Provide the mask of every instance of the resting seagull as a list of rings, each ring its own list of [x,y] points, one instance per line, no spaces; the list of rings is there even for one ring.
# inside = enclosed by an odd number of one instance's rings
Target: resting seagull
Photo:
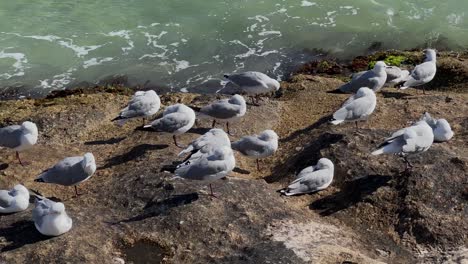
[[[163,117],[155,120],[151,124],[143,126],[146,128],[151,128],[155,130],[155,131],[169,133],[173,135],[174,144],[178,147],[181,147],[177,142],[176,136],[184,133],[191,129],[195,122],[196,118],[195,112],[189,107],[183,104],[176,104],[170,106],[165,109],[163,113]]]
[[[371,89],[375,92],[379,91],[385,83],[387,78],[386,68],[386,64],[382,61],[378,61],[375,65],[373,69],[365,72],[361,75],[354,78],[349,82],[345,84],[338,88],[341,92],[350,93],[355,93],[359,88],[363,87],[367,87]]]
[[[386,81],[384,86],[396,85],[404,81],[409,75],[410,74],[408,70],[402,70],[398,67],[394,66],[386,66],[385,70],[387,75]],[[362,72],[355,73],[351,76],[352,80],[354,80],[358,78],[368,71],[360,71]]]
[[[62,160],[52,167],[46,170],[39,175],[35,180],[35,182],[39,182],[56,184],[66,186],[74,186],[76,195],[78,195],[77,185],[87,180],[94,174],[96,170],[96,166],[95,159],[92,153],[87,153],[83,155],[85,156],[69,157]]]
[[[259,95],[271,92],[276,91],[280,88],[280,83],[276,80],[263,73],[254,71],[243,72],[243,73],[224,75],[224,77],[234,84],[239,87],[240,91],[248,95],[255,96],[257,102],[253,102],[253,97],[251,97],[253,103],[258,106]]]
[[[291,183],[287,188],[280,190],[281,193],[288,196],[310,193],[316,192],[327,188],[332,182],[334,174],[334,165],[331,160],[325,158],[321,158],[318,162],[316,166],[311,166],[304,169],[296,176],[296,180]]]
[[[437,142],[443,142],[448,141],[454,136],[454,132],[452,130],[450,125],[446,119],[438,119],[432,118],[430,114],[427,112],[423,114],[422,120],[425,120],[428,124],[433,130],[434,136],[434,141]]]
[[[216,124],[216,121],[226,121],[227,131],[230,135],[229,122],[234,121],[245,115],[247,109],[245,100],[241,95],[237,95],[237,94],[228,99],[219,100],[208,105],[200,109],[200,117],[204,117],[213,118],[212,128],[214,128]]]
[[[209,183],[211,196],[214,196],[211,184],[214,181],[225,177],[235,168],[235,158],[231,148],[227,146],[221,146],[219,147],[215,147],[205,154],[194,157],[179,165],[175,171],[175,175],[184,179],[202,181]]]
[[[158,112],[161,104],[160,99],[156,92],[153,89],[148,91],[137,91],[129,102],[127,107],[121,110],[120,115],[112,121],[119,120],[121,124],[129,119],[143,117],[143,122],[145,122],[145,118],[150,117]]]
[[[433,131],[426,121],[422,120],[409,127],[399,130],[392,134],[392,136],[386,139],[382,144],[378,146],[378,149],[372,152],[371,155],[390,154],[396,154],[403,157],[406,163],[406,170],[413,167],[409,161],[407,160],[407,156],[427,151],[431,146],[434,140],[434,136]]]
[[[273,155],[277,151],[278,147],[278,135],[272,130],[266,130],[258,135],[246,136],[237,141],[232,143],[232,148],[240,153],[245,156],[256,159],[257,171],[260,171],[259,160],[261,158],[265,158]]]
[[[5,127],[0,129],[0,147],[4,147],[12,149],[16,151],[16,157],[22,166],[26,165],[22,161],[20,157],[19,152],[27,150],[33,147],[37,143],[38,137],[38,130],[36,124],[30,121],[22,122],[22,125],[14,125]]]
[[[64,204],[59,202],[57,203],[47,199],[40,200],[36,199],[35,203],[35,207],[32,212],[33,219],[36,229],[42,234],[48,236],[59,236],[69,231],[72,227],[72,220],[66,213]]]
[[[358,121],[363,120],[367,120],[370,115],[374,112],[376,105],[376,97],[375,93],[370,89],[365,87],[361,87],[355,94],[345,101],[341,108],[334,113],[331,123],[335,125],[339,124],[343,122],[350,122],[354,121],[356,125],[356,129],[358,129]]]
[[[23,211],[27,209],[29,205],[29,197],[30,197],[28,189],[22,185],[18,184],[8,191],[6,190],[0,190],[0,213],[13,213]]]
[[[427,83],[431,81],[435,77],[436,71],[436,51],[433,49],[425,49],[425,62],[416,66],[413,70],[410,75],[405,81],[405,82],[400,89],[405,89],[409,87],[414,87],[422,85]],[[423,88],[423,93],[425,93],[424,86]]]

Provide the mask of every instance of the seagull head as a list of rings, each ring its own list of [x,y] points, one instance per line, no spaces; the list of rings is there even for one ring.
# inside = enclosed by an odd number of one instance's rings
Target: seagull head
[[[214,128],[209,131],[214,137],[222,139],[225,141],[226,145],[230,145],[230,141],[229,137],[225,131],[221,129],[217,128]]]
[[[211,158],[210,157],[207,159],[214,160],[223,160],[227,158],[228,156],[233,155],[233,153],[231,147],[227,146],[222,146],[214,149],[212,153]]]
[[[278,136],[273,130],[265,130],[260,134],[258,138],[265,141],[278,140],[279,137]]]
[[[271,78],[268,84],[269,87],[274,89],[275,91],[279,90],[280,86],[280,83],[275,79]]]
[[[94,155],[91,153],[86,153],[83,157],[82,165],[84,170],[86,171],[88,175],[93,175],[96,170],[96,165]]]
[[[65,212],[65,207],[63,203],[59,202],[52,204],[51,210],[52,214],[63,214],[61,213]]]
[[[332,161],[326,158],[322,158],[316,163],[318,164],[314,167],[318,170],[321,169],[333,169],[334,167],[334,165]]]
[[[13,196],[17,196],[18,194],[25,195],[29,195],[29,192],[27,188],[20,184],[14,186],[10,193]]]
[[[28,121],[24,121],[21,126],[23,131],[26,133],[24,134],[30,134],[34,136],[36,136],[38,135],[38,131],[37,127],[35,123]]]
[[[386,62],[380,61],[376,62],[376,63],[373,69],[374,72],[381,72],[386,70],[384,69],[388,66],[384,63]]]
[[[436,61],[436,50],[434,49],[425,49],[424,51],[425,57],[425,61]]]
[[[356,97],[358,98],[366,96],[373,94],[375,94],[374,91],[367,87],[361,87],[356,93]]]
[[[229,103],[239,105],[245,105],[246,103],[246,102],[243,96],[239,95],[240,94],[236,94],[232,96],[228,101]]]

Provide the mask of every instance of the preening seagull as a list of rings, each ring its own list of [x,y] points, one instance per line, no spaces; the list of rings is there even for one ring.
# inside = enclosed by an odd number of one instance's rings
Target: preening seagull
[[[4,147],[12,149],[16,151],[16,156],[21,165],[26,165],[22,161],[20,157],[19,152],[27,150],[33,147],[37,143],[38,137],[38,131],[37,127],[35,123],[29,121],[25,121],[20,125],[14,125],[5,127],[0,129],[0,147]]]
[[[257,170],[260,171],[259,160],[261,158],[265,158],[273,155],[277,151],[278,147],[278,135],[272,130],[266,130],[258,135],[246,136],[231,144],[233,149],[250,158],[256,159],[257,166]]]
[[[87,153],[83,155],[85,156],[68,157],[62,160],[50,168],[41,173],[35,180],[37,182],[49,183],[61,185],[66,186],[74,186],[76,195],[78,196],[77,185],[87,180],[95,173],[96,169],[96,165],[94,155],[91,153]]]
[[[204,181],[210,184],[211,195],[214,196],[211,185],[211,182],[227,176],[235,167],[235,159],[232,150],[229,146],[222,146],[218,147],[214,147],[205,154],[194,157],[179,165],[175,171],[175,176],[190,180]]]
[[[439,142],[443,142],[448,141],[454,136],[454,132],[452,130],[450,125],[446,119],[438,119],[432,118],[430,114],[427,112],[425,112],[422,118],[423,121],[424,119],[433,130],[434,136],[434,141]]]
[[[189,107],[183,104],[177,104],[169,106],[165,109],[163,113],[163,117],[155,120],[150,124],[143,127],[146,128],[151,128],[155,130],[155,131],[169,133],[173,135],[173,139],[176,146],[181,147],[177,142],[176,136],[184,133],[191,129],[195,122],[196,118],[195,112]]]
[[[59,202],[58,203],[47,199],[40,200],[36,199],[35,203],[35,207],[32,212],[33,221],[37,230],[42,234],[48,236],[59,236],[69,231],[72,227],[72,220],[66,213],[64,204]]]
[[[193,155],[201,150],[201,153],[206,153],[217,147],[226,146],[230,147],[231,143],[228,135],[221,129],[215,129],[210,130],[190,143],[187,147],[178,154],[179,157],[188,153],[189,155],[185,161],[189,159]]]
[[[359,88],[363,87],[367,87],[371,89],[375,92],[379,91],[385,83],[387,78],[386,68],[386,64],[382,61],[378,61],[375,65],[373,69],[365,72],[361,75],[357,76],[347,83],[338,88],[341,91],[347,93],[355,93]]]
[[[331,123],[335,125],[339,124],[343,122],[350,122],[354,121],[356,124],[356,128],[358,128],[358,121],[363,120],[367,120],[370,115],[372,114],[375,109],[376,105],[376,96],[373,90],[366,87],[362,87],[355,94],[345,101],[341,108],[334,113]]]
[[[248,71],[248,72],[228,74],[224,75],[224,77],[234,84],[238,86],[240,91],[248,95],[252,95],[256,97],[256,103],[258,103],[259,94],[263,94],[276,91],[280,88],[280,83],[276,80],[263,73],[254,71]]]
[[[398,67],[394,66],[386,66],[385,70],[387,75],[387,76],[384,87],[385,86],[395,85],[404,81],[409,75],[410,74],[408,70],[402,70]],[[352,80],[354,80],[358,78],[368,71],[360,71],[362,72],[355,73],[351,75]]]
[[[434,136],[433,131],[426,121],[422,120],[409,127],[399,130],[392,134],[392,136],[386,139],[382,144],[378,146],[378,149],[372,152],[371,155],[390,154],[395,154],[399,155],[403,157],[406,163],[406,169],[412,168],[411,163],[407,160],[407,156],[410,155],[424,152],[428,150],[431,146],[434,140]]]
[[[436,51],[433,49],[425,49],[425,55],[426,59],[423,63],[416,66],[412,71],[409,77],[405,81],[405,82],[400,89],[405,89],[409,87],[414,87],[422,85],[427,83],[431,81],[435,77],[436,71]],[[424,88],[422,92],[425,92]]]
[[[10,190],[0,190],[0,213],[13,213],[23,211],[27,209],[29,205],[29,197],[30,197],[28,189],[22,185],[20,184],[15,186]]]
[[[234,121],[245,115],[247,109],[245,99],[240,95],[237,94],[228,99],[219,100],[208,105],[200,109],[200,117],[202,118],[204,117],[213,118],[213,122],[212,127],[216,126],[216,121],[225,121],[227,126],[227,132],[230,133],[229,126],[229,122]]]
[[[326,158],[321,158],[318,162],[316,166],[311,166],[304,169],[298,174],[296,178],[287,188],[280,190],[281,193],[288,196],[316,192],[324,189],[328,187],[332,182],[334,174],[334,165],[332,161]]]
[[[160,98],[154,90],[147,91],[137,91],[133,96],[131,100],[129,101],[128,106],[121,110],[120,115],[113,120],[121,120],[121,123],[128,119],[137,118],[141,118],[139,117],[145,118],[150,117],[155,114],[159,111],[161,105]]]

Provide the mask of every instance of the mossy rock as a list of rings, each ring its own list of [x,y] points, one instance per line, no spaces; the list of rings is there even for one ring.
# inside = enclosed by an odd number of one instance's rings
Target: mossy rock
[[[402,55],[390,55],[383,59],[383,60],[386,64],[391,66],[395,66],[399,67],[401,64],[407,60],[407,57]],[[369,69],[373,68],[378,60],[372,60],[371,62],[370,60],[368,67]]]

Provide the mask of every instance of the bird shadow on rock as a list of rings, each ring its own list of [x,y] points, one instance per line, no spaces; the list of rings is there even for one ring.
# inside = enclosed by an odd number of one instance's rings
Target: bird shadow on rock
[[[174,208],[185,205],[190,204],[199,199],[199,194],[195,192],[191,193],[178,195],[173,195],[163,200],[150,201],[145,205],[143,213],[133,217],[115,222],[118,223],[127,223],[132,222],[141,221],[145,219],[155,217],[163,214]]]
[[[202,135],[209,131],[212,128],[201,127],[197,127],[195,128],[193,127],[187,132],[190,133]]]
[[[0,171],[7,169],[9,166],[7,163],[4,163],[0,164]]]
[[[127,152],[123,154],[110,158],[104,166],[98,169],[105,169],[125,163],[136,159],[144,155],[149,151],[158,150],[164,149],[170,147],[166,144],[142,144],[135,146]]]
[[[361,177],[350,181],[344,182],[339,192],[315,201],[309,205],[309,209],[319,211],[320,215],[324,216],[328,216],[340,211],[348,208],[364,200],[371,195],[378,189],[384,186],[388,186],[389,182],[392,178],[391,176],[371,175]]]
[[[244,174],[246,175],[251,173],[250,171],[237,167],[236,166],[233,170],[233,172],[239,173],[240,174]]]
[[[320,151],[327,148],[331,145],[336,143],[343,139],[343,135],[339,134],[330,133],[326,132],[327,133],[322,134],[316,139],[311,142],[311,143],[304,147],[304,149],[296,154],[290,155],[286,161],[274,167],[271,174],[264,178],[267,183],[271,183],[279,181],[283,176],[290,174],[291,168],[296,172],[305,168],[306,167],[311,165],[310,162],[313,161],[317,161],[320,157]]]
[[[397,92],[385,91],[381,91],[382,94],[384,98],[394,98],[399,99],[409,97],[413,95],[407,93],[396,91]]]
[[[283,142],[288,142],[293,140],[302,135],[320,127],[322,125],[328,123],[331,119],[332,121],[332,116],[330,115],[328,115],[321,118],[317,121],[311,125],[305,128],[297,130],[292,133],[288,136],[283,138],[280,138],[279,141],[285,143]]]
[[[107,140],[103,140],[89,141],[84,143],[84,145],[106,145],[115,144],[120,142],[127,138],[125,137],[121,137],[117,138],[112,138]]]
[[[46,240],[52,238],[43,235],[38,232],[34,226],[34,222],[30,221],[24,220],[17,222],[10,226],[5,228],[0,229],[0,237],[4,237],[9,244],[0,249],[0,252],[5,252],[17,249],[27,245]]]

